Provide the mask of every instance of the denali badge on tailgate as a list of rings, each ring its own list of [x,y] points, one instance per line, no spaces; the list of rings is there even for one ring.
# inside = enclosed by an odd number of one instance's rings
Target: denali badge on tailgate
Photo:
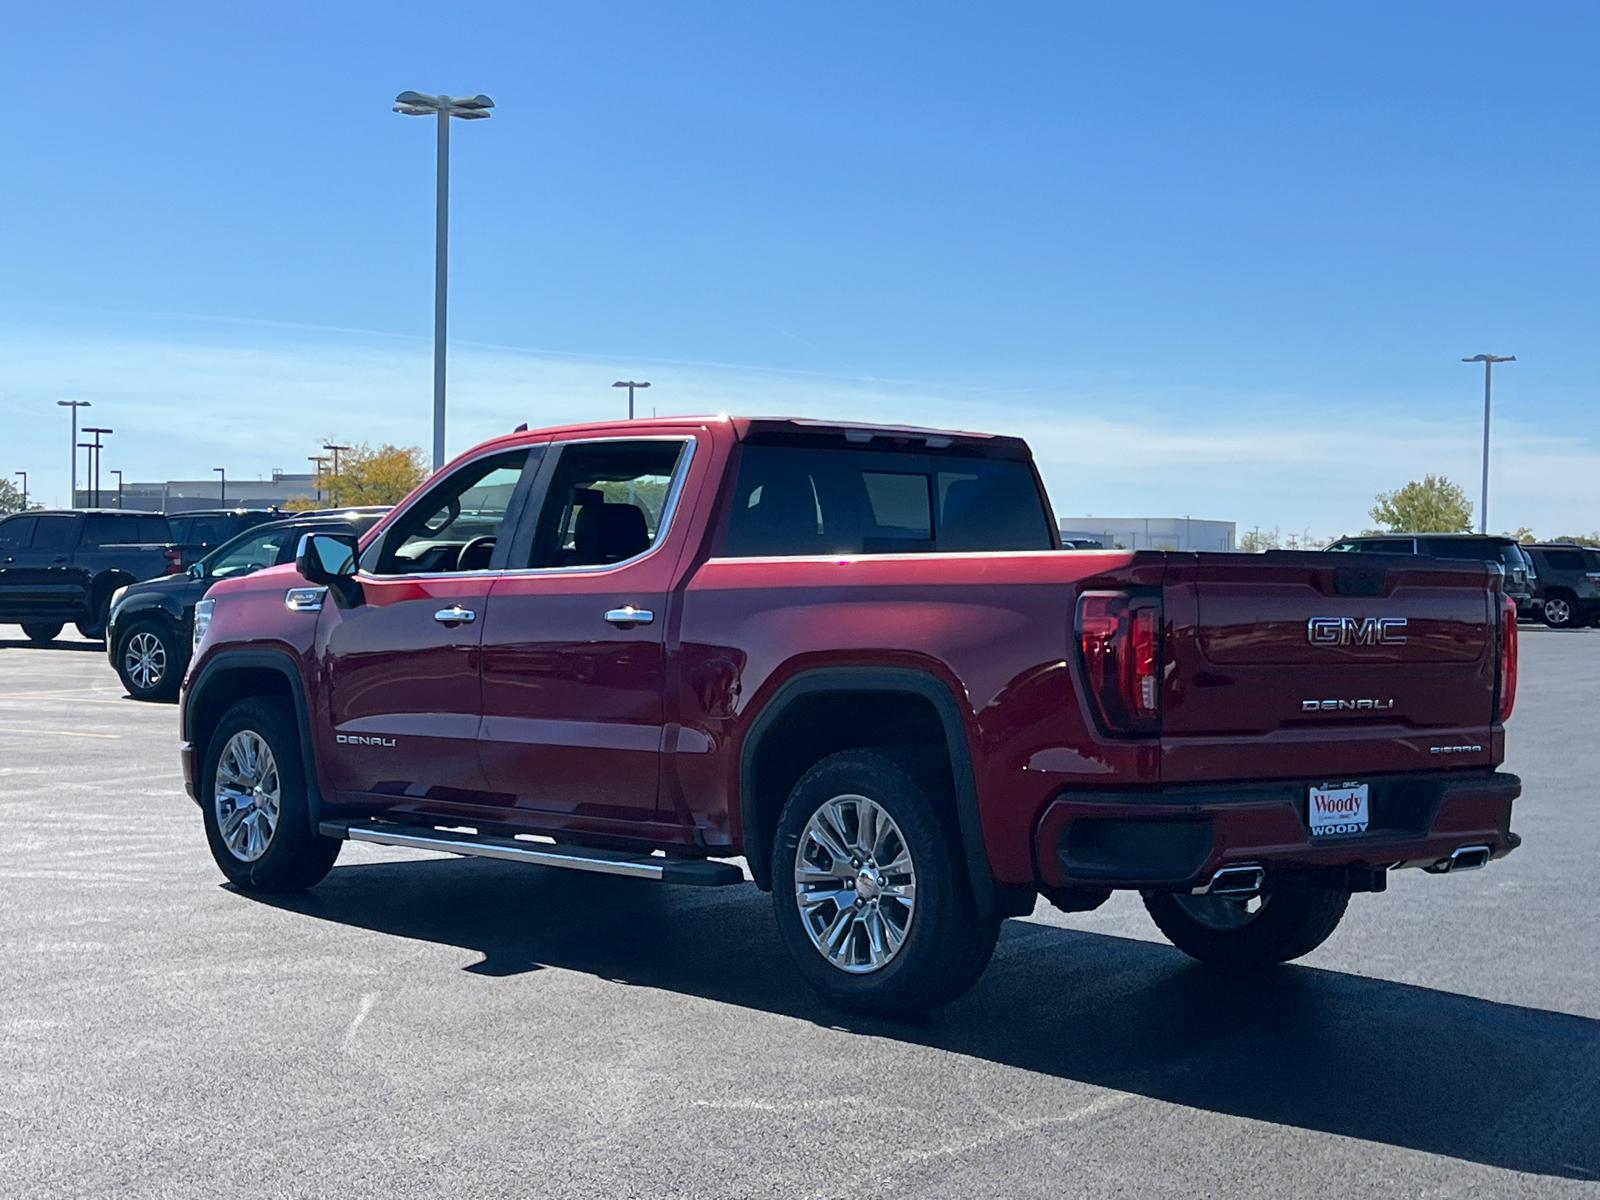
[[[1347,617],[1311,617],[1307,623],[1307,642],[1314,646],[1377,645],[1397,646],[1406,644],[1407,618],[1359,618]]]
[[[1362,783],[1346,782],[1338,785],[1328,784],[1311,787],[1309,793],[1309,829],[1313,837],[1333,835],[1363,833],[1367,831],[1369,822],[1369,785]]]

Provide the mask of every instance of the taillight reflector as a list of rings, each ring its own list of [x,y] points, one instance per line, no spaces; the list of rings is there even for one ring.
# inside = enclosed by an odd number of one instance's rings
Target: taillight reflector
[[[168,565],[167,566],[166,574],[179,574],[183,571],[182,552],[178,546],[169,546],[164,552],[164,556]]]
[[[1503,723],[1511,714],[1515,704],[1518,669],[1518,638],[1517,611],[1514,601],[1509,597],[1502,597],[1499,696],[1496,718]]]
[[[1090,699],[1103,726],[1112,733],[1150,733],[1158,730],[1160,702],[1160,640],[1161,612],[1158,598],[1134,596],[1124,592],[1086,592],[1079,598],[1076,626],[1084,676]]]

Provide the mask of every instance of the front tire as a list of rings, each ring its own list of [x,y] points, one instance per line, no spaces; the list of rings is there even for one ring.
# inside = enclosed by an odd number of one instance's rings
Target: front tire
[[[119,678],[130,696],[138,700],[153,701],[170,699],[177,693],[184,665],[177,637],[170,628],[155,620],[135,621],[119,634],[114,661]]]
[[[824,998],[843,1008],[872,1015],[902,1016],[926,1012],[956,999],[976,982],[992,955],[1000,922],[978,917],[952,817],[942,819],[936,785],[925,784],[884,752],[860,750],[834,753],[813,766],[795,786],[779,817],[773,860],[773,894],[779,930],[804,979]]]
[[[281,702],[258,696],[237,701],[224,715],[208,743],[200,779],[202,808],[208,842],[215,861],[230,881],[243,890],[266,893],[297,892],[320,882],[333,866],[343,842],[313,834],[298,735],[290,710]]]
[[[47,644],[53,641],[59,634],[64,626],[60,623],[24,623],[21,627],[26,637],[35,644]]]
[[[1150,893],[1143,896],[1146,909],[1162,933],[1182,952],[1205,963],[1234,968],[1258,968],[1301,957],[1323,943],[1340,923],[1351,893],[1331,888],[1268,893],[1249,900],[1178,893]]]

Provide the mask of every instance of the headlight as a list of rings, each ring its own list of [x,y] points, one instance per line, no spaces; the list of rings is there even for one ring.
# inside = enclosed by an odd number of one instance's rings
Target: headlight
[[[210,623],[215,603],[214,599],[202,599],[196,603],[194,614],[192,642],[193,649],[197,651]]]

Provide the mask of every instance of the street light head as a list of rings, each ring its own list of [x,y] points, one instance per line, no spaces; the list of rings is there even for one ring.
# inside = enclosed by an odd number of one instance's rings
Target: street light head
[[[407,115],[427,116],[442,113],[465,119],[482,119],[491,115],[488,110],[494,107],[493,100],[482,94],[457,98],[442,94],[435,96],[413,91],[404,91],[397,96],[392,110]]]
[[[1516,361],[1516,356],[1499,356],[1491,354],[1478,354],[1478,355],[1467,357],[1463,357],[1461,361],[1466,362],[1479,362],[1492,363],[1511,362]]]
[[[627,381],[617,381],[612,386],[614,387],[647,388],[651,386],[650,382]]]

